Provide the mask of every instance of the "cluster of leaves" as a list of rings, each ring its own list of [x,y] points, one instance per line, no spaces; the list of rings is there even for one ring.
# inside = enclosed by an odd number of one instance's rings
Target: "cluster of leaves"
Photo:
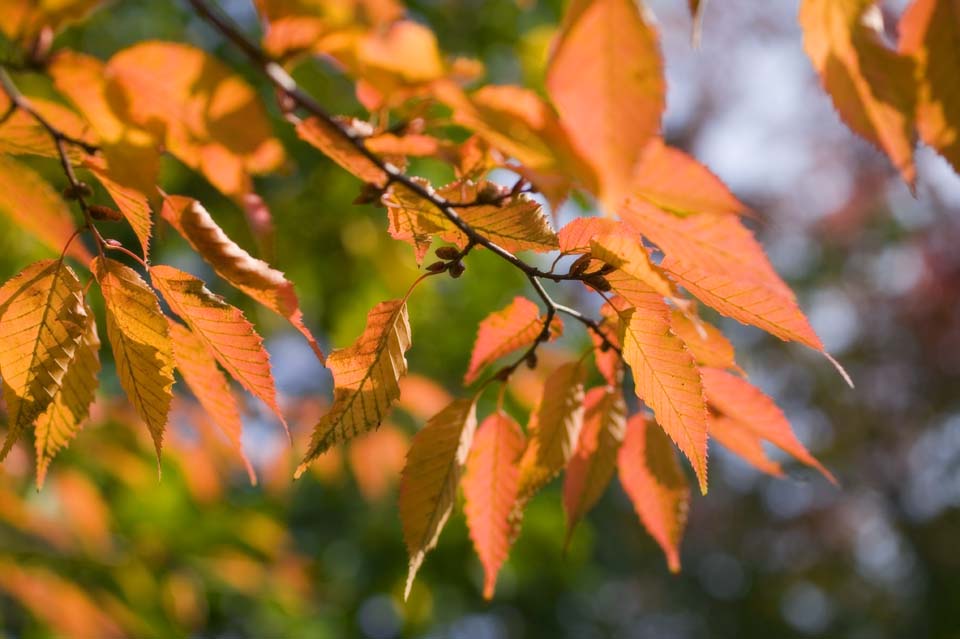
[[[391,236],[412,246],[419,264],[437,242],[436,258],[403,298],[381,302],[370,311],[361,337],[325,358],[303,320],[291,281],[230,239],[198,200],[160,191],[157,174],[163,154],[175,157],[241,206],[266,211],[253,191],[252,175],[278,170],[286,157],[254,89],[222,62],[189,44],[143,41],[103,61],[75,51],[50,48],[54,31],[99,3],[79,0],[50,7],[23,0],[3,5],[0,22],[18,57],[11,65],[43,69],[63,101],[25,97],[4,70],[0,153],[0,208],[61,256],[29,265],[0,288],[0,366],[9,427],[1,456],[26,432],[33,430],[40,483],[52,458],[81,428],[97,389],[100,339],[87,296],[95,283],[106,308],[106,329],[121,385],[161,453],[176,371],[242,457],[240,412],[227,375],[273,410],[285,426],[262,338],[241,311],[213,293],[195,275],[148,261],[156,210],[226,282],[291,322],[334,375],[334,403],[316,424],[298,475],[333,446],[378,428],[400,398],[412,339],[407,306],[417,282],[444,274],[459,279],[472,250],[488,250],[524,274],[544,308],[521,296],[480,323],[464,385],[481,384],[434,415],[413,438],[402,474],[399,508],[411,562],[406,590],[446,524],[462,487],[469,530],[486,572],[485,594],[489,597],[530,498],[563,471],[568,534],[599,498],[615,473],[674,570],[691,493],[673,447],[689,460],[701,492],[708,491],[708,436],[772,475],[783,471],[763,450],[765,440],[832,478],[795,437],[783,413],[742,375],[729,340],[699,315],[697,301],[728,317],[822,352],[825,348],[741,217],[749,211],[704,165],[662,140],[661,122],[667,88],[653,19],[632,0],[573,0],[558,31],[546,73],[546,96],[519,86],[476,85],[484,70],[475,61],[443,58],[434,35],[391,0],[358,0],[341,6],[260,0],[256,4],[265,25],[264,41],[256,44],[205,0],[190,0],[199,15],[241,50],[277,90],[279,107],[299,136],[363,182],[357,201],[384,206]],[[915,133],[959,167],[960,95],[954,85],[960,14],[949,0],[915,0],[902,19],[900,49],[886,47],[870,0],[804,0],[800,16],[806,47],[841,115],[853,129],[884,150],[909,184],[914,178],[912,151]],[[562,314],[588,329],[594,348],[551,371],[525,428],[499,404],[478,426],[477,401],[488,388],[504,385],[519,366],[538,366],[538,348],[563,332]],[[317,54],[333,61],[352,79],[368,118],[331,116],[286,70]],[[603,302],[598,320],[553,301],[544,282],[577,282]],[[555,209],[574,192],[593,199],[602,216],[578,218],[556,231],[545,206]],[[67,182],[62,198],[38,173],[9,155],[31,154],[58,159]],[[457,179],[438,187],[405,171],[411,158],[432,158],[450,167]],[[102,235],[98,223],[127,221],[141,243],[136,252]],[[643,410],[629,413],[623,387],[628,369]],[[517,256],[520,251],[554,255],[547,270]],[[494,169],[508,169],[518,177],[511,187],[490,181]],[[83,222],[74,226],[65,200],[75,201]],[[95,254],[75,237],[88,230]],[[142,273],[107,253],[130,259]]]

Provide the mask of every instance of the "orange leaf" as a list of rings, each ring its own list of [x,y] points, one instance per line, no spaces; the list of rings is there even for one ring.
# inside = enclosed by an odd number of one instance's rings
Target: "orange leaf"
[[[406,352],[411,343],[409,322],[405,299],[381,302],[368,313],[366,326],[363,333],[353,345],[332,352],[326,362],[334,377],[334,404],[314,427],[309,449],[296,473],[299,477],[309,464],[332,446],[378,427],[400,395],[399,381],[407,372]]]
[[[619,227],[616,232],[596,236],[590,242],[591,252],[594,257],[617,269],[605,277],[615,291],[629,301],[636,283],[644,284],[643,288],[651,288],[662,296],[670,298],[677,296],[672,285],[659,268],[652,264],[648,251],[643,245],[639,237]]]
[[[203,340],[188,328],[173,320],[168,320],[173,347],[173,354],[177,369],[198,402],[225,436],[233,448],[241,458],[247,471],[251,484],[256,484],[256,475],[243,449],[242,442],[242,420],[237,401],[226,378],[217,366],[216,360],[207,349]]]
[[[734,347],[718,328],[698,318],[696,323],[679,310],[674,309],[671,313],[671,329],[677,336],[681,338],[699,365],[723,369],[739,369],[735,361],[735,354]]]
[[[173,373],[173,346],[170,338],[167,320],[161,312],[156,295],[135,271],[114,260],[96,257],[92,264],[92,271],[101,288],[106,306],[107,334],[111,344],[120,383],[140,417],[146,424],[153,439],[159,464],[162,443],[172,397]]]
[[[47,409],[60,393],[67,371],[74,359],[88,326],[88,316],[84,306],[81,285],[72,269],[61,260],[44,260],[31,265],[0,287],[0,371],[3,395],[7,411],[7,434],[0,455],[0,460],[5,458],[22,433]]]
[[[382,188],[387,185],[389,176],[375,162],[356,147],[341,129],[321,119],[311,117],[299,123],[296,128],[298,135],[304,140],[319,149],[332,160],[363,181]],[[358,120],[352,119],[341,123],[355,136],[362,137],[373,134],[372,128],[367,124]]]
[[[109,174],[105,163],[96,158],[90,158],[84,163],[102,184],[136,234],[141,244],[145,258],[149,257],[150,241],[153,223],[151,210],[146,196],[140,190],[123,184],[117,181]]]
[[[518,424],[507,414],[498,411],[485,419],[480,425],[466,464],[466,471],[462,483],[465,501],[464,508],[471,538],[485,573],[483,596],[489,600],[493,596],[497,575],[509,552],[511,541],[511,530],[509,518],[517,496],[518,480],[518,460],[523,451],[525,443],[523,434]]]
[[[631,501],[643,525],[666,554],[669,569],[674,573],[680,570],[679,546],[686,523],[690,499],[690,490],[671,444],[662,431],[638,413],[631,417],[627,423],[625,437],[619,451],[617,462],[620,482]]]
[[[571,539],[575,526],[597,502],[603,494],[615,471],[617,453],[624,433],[627,410],[620,387],[592,388],[585,396],[583,424],[575,452],[567,464],[563,488],[563,500],[566,517],[566,544]]]
[[[630,185],[639,156],[646,143],[659,132],[661,115],[665,104],[665,86],[657,33],[647,23],[634,0],[595,0],[589,3],[580,3],[570,10],[547,71],[547,89],[561,116],[561,122],[582,156],[588,159],[600,179],[601,197],[608,206],[614,206],[630,192]]]
[[[643,297],[636,295],[630,302],[635,308],[618,309],[623,327],[623,358],[632,370],[637,395],[653,412],[658,423],[689,459],[696,473],[702,493],[707,493],[707,409],[699,372],[692,357],[682,341],[670,331],[669,309],[661,297],[650,288]]]
[[[596,367],[609,385],[619,388],[623,380],[623,362],[618,352],[612,348],[603,349],[604,340],[592,330],[590,334],[594,345],[594,355]],[[619,316],[610,304],[606,303],[601,307],[602,322],[601,327],[608,341],[617,348],[621,348]]]
[[[748,427],[733,419],[720,415],[711,415],[709,419],[709,430],[710,438],[745,460],[761,471],[777,477],[783,477],[783,472],[780,464],[770,459],[764,450],[761,437]]]
[[[286,430],[287,425],[276,399],[276,392],[270,367],[269,356],[263,346],[263,340],[241,311],[225,302],[222,298],[209,291],[201,280],[187,273],[166,265],[155,265],[150,268],[151,282],[161,293],[173,312],[183,319],[208,351],[230,375],[252,394],[266,404],[277,415]]]
[[[536,304],[525,298],[517,296],[506,308],[492,313],[480,322],[468,369],[464,379],[464,385],[472,384],[478,377],[481,371],[501,357],[532,344],[543,330],[544,321]],[[562,334],[562,324],[558,317],[551,324],[550,337],[554,338]]]
[[[562,253],[569,254],[576,254],[589,253],[591,249],[591,240],[598,236],[617,232],[620,226],[615,220],[602,217],[588,217],[584,218],[576,218],[563,227],[558,234],[559,248]]]
[[[47,130],[42,127],[31,115],[17,108],[4,122],[0,123],[0,152],[15,155],[29,154],[52,158],[59,158],[57,146]],[[56,128],[72,138],[93,144],[97,141],[90,128],[76,113],[60,104],[39,98],[29,97],[30,105]],[[80,162],[86,154],[72,145],[67,145],[66,152],[71,161]],[[7,113],[11,102],[4,92],[0,92],[0,113]]]
[[[702,375],[706,394],[711,405],[720,412],[751,432],[755,436],[762,438],[772,443],[802,462],[820,471],[830,481],[836,485],[835,477],[813,457],[796,437],[785,415],[768,396],[742,378],[719,369],[703,368]]]
[[[70,210],[56,191],[38,174],[26,166],[8,157],[0,156],[0,210],[19,226],[35,236],[56,254],[60,253],[75,231]],[[67,254],[86,264],[90,259],[90,255],[80,242],[75,240],[71,242]]]
[[[392,484],[397,481],[404,466],[409,443],[408,438],[404,432],[389,424],[383,424],[378,430],[370,432],[351,441],[348,452],[348,460],[361,494],[369,501],[374,502],[384,498]]]
[[[409,595],[413,581],[427,553],[434,547],[454,505],[458,483],[471,446],[476,424],[475,399],[457,399],[435,416],[414,436],[400,482],[399,511],[406,545],[410,555],[409,571],[404,593],[405,600]]]
[[[914,65],[911,59],[887,48],[883,43],[882,13],[873,0],[803,0],[798,18],[803,31],[804,47],[842,119],[851,129],[886,153],[911,188],[916,178],[913,161]]]
[[[950,0],[915,0],[908,7],[899,24],[901,52],[912,57],[916,65],[915,77],[919,80],[916,121],[921,138],[950,162],[956,172],[960,173],[960,90],[956,84],[957,61],[960,57],[960,7]]]
[[[284,317],[305,337],[317,356],[322,361],[324,357],[321,349],[305,324],[293,284],[280,272],[261,260],[255,258],[228,237],[199,202],[182,196],[165,196],[162,211],[163,216],[214,269],[219,276],[261,304]]]

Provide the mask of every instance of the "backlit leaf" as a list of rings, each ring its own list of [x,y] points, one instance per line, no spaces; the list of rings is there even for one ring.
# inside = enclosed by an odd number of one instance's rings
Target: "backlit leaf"
[[[631,501],[643,525],[665,553],[669,569],[674,573],[680,570],[679,546],[687,520],[690,497],[690,489],[669,440],[659,428],[638,413],[628,420],[624,439],[619,451],[617,463],[620,482]]]
[[[317,148],[339,165],[363,181],[382,188],[386,186],[389,176],[371,158],[367,156],[354,145],[341,129],[322,119],[316,118],[309,118],[299,123],[296,128],[298,135],[304,140]],[[372,129],[365,123],[357,121],[348,121],[343,123],[344,127],[359,136],[372,134]]]
[[[889,49],[883,43],[882,15],[874,0],[803,0],[798,18],[803,31],[804,47],[842,119],[850,128],[886,153],[907,183],[912,185],[915,178],[913,158],[914,85],[912,60]]]
[[[399,509],[405,541],[410,557],[410,562],[404,597],[408,596],[414,579],[427,552],[434,548],[454,505],[458,483],[470,449],[476,427],[476,399],[457,399],[432,419],[414,436],[400,482]]]
[[[602,200],[612,207],[629,193],[635,166],[644,147],[660,130],[660,120],[665,101],[663,69],[656,32],[647,22],[634,0],[596,0],[577,5],[567,18],[549,65],[546,82],[549,94],[560,114],[563,125],[581,154],[589,160],[599,177]]]
[[[314,337],[304,323],[297,296],[292,283],[282,273],[263,261],[255,258],[227,236],[201,204],[195,200],[180,196],[165,196],[161,214],[214,269],[218,275],[253,299],[284,317],[305,337],[317,356],[322,361],[324,356]]]
[[[476,381],[481,371],[501,357],[532,344],[543,330],[544,320],[537,305],[525,298],[517,296],[506,308],[492,313],[480,322],[468,369],[464,379],[464,384],[468,385]],[[562,333],[562,323],[556,317],[551,326],[550,335],[553,339]]]
[[[653,411],[656,421],[689,459],[696,473],[702,493],[707,493],[707,411],[700,375],[693,358],[682,341],[670,330],[669,309],[661,297],[650,288],[644,297],[637,295],[630,301],[634,308],[619,309],[623,332],[623,358],[632,371],[637,396]]]
[[[783,477],[783,471],[780,464],[770,459],[764,450],[762,438],[755,432],[748,427],[735,420],[723,415],[710,415],[709,420],[709,432],[711,440],[717,442],[761,471],[774,476]]]
[[[131,227],[139,240],[142,248],[144,257],[148,259],[153,222],[151,210],[146,196],[139,190],[116,181],[107,170],[105,164],[97,158],[90,158],[85,163],[87,168],[97,177],[117,206],[119,210]]]
[[[93,260],[92,270],[101,288],[106,306],[107,335],[112,347],[120,383],[137,412],[149,429],[159,459],[172,396],[173,374],[173,349],[167,319],[162,315],[156,295],[135,271],[116,261],[98,257]]]
[[[407,373],[406,353],[411,343],[410,328],[405,299],[381,302],[368,313],[366,326],[363,333],[354,344],[346,348],[334,350],[327,359],[326,366],[331,370],[334,380],[334,404],[314,428],[308,452],[296,472],[297,477],[303,473],[307,465],[332,446],[378,427],[400,396],[399,379]]]
[[[566,538],[568,543],[577,524],[593,507],[603,494],[615,471],[617,454],[624,433],[627,410],[620,387],[591,388],[585,395],[583,424],[575,452],[568,463],[564,477],[563,494],[564,511],[566,516]]]
[[[0,152],[15,155],[36,155],[52,158],[59,158],[59,153],[57,147],[49,132],[40,125],[33,116],[17,108],[0,126]],[[28,97],[31,106],[56,128],[71,137],[92,144],[97,142],[89,125],[73,111],[61,104],[35,97]],[[65,150],[71,161],[78,162],[82,160],[85,153],[73,145],[67,145]],[[11,101],[5,93],[0,92],[0,114],[7,112]]]
[[[576,218],[563,227],[558,234],[559,248],[562,253],[569,254],[578,254],[591,252],[591,242],[596,236],[617,232],[620,225],[614,220],[603,217],[586,217],[584,218]]]
[[[378,430],[369,432],[352,440],[349,446],[347,458],[359,490],[366,500],[373,502],[381,500],[386,497],[391,486],[397,482],[404,466],[410,442],[403,430],[384,422]]]
[[[734,347],[718,328],[698,318],[696,323],[688,316],[674,308],[670,317],[672,331],[681,338],[699,365],[723,369],[739,369],[735,361],[735,354]]]
[[[510,515],[517,497],[518,479],[518,462],[526,443],[519,425],[506,413],[498,411],[485,419],[480,425],[466,464],[466,471],[462,483],[465,501],[464,508],[470,536],[484,569],[484,597],[489,600],[493,596],[497,575],[509,552],[511,537]]]
[[[663,297],[674,297],[676,292],[670,282],[658,267],[654,266],[646,249],[637,235],[620,229],[616,232],[600,235],[590,240],[591,252],[594,257],[617,269],[605,277],[615,291],[629,301],[636,282],[643,284],[645,288],[651,288]]]
[[[160,291],[172,311],[184,320],[194,334],[227,372],[248,391],[267,405],[287,428],[286,422],[277,403],[273,378],[270,368],[269,356],[263,346],[263,340],[240,310],[228,304],[220,297],[209,291],[201,280],[187,273],[166,265],[155,265],[150,268],[151,282]]]
[[[59,254],[74,232],[73,218],[67,205],[55,190],[38,174],[26,166],[8,157],[0,156],[0,212],[6,215],[19,226],[39,239],[54,253]],[[85,263],[89,261],[90,255],[79,240],[70,243],[68,254]]]
[[[705,392],[710,403],[715,409],[747,429],[755,435],[772,443],[791,455],[799,461],[818,470],[832,483],[836,483],[834,476],[818,461],[814,458],[796,437],[786,417],[773,400],[743,378],[718,369],[703,368],[702,373]]]
[[[50,406],[60,392],[67,372],[86,331],[88,316],[84,306],[81,285],[72,269],[61,260],[46,260],[32,264],[0,288],[0,370],[7,411],[7,432],[0,458],[5,458],[22,433]]]
[[[38,418],[35,427],[35,445],[37,460],[37,486],[42,488],[49,465],[58,452],[66,447],[79,431],[89,414],[90,407],[94,400],[101,366],[99,358],[100,342],[92,309],[87,306],[85,310],[87,314],[85,329],[72,360],[69,364],[63,377],[61,388],[54,400]]]

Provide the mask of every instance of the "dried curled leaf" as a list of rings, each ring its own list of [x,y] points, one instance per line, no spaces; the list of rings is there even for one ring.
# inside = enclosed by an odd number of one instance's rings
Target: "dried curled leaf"
[[[404,593],[405,598],[409,596],[413,581],[427,553],[434,547],[454,505],[458,483],[471,446],[476,426],[476,399],[457,399],[431,419],[413,438],[401,479],[398,505],[406,544],[410,557],[409,571]]]
[[[283,273],[251,255],[227,236],[201,204],[195,200],[180,196],[165,196],[161,214],[214,269],[218,275],[256,301],[284,317],[305,337],[317,356],[322,361],[324,356],[314,337],[305,325],[293,283],[286,279]]]
[[[305,471],[308,465],[332,446],[378,427],[400,395],[399,379],[407,373],[406,353],[411,343],[410,328],[405,299],[381,302],[368,313],[366,326],[363,333],[353,345],[332,352],[326,362],[334,377],[334,404],[314,428],[308,451],[296,472],[297,478]]]
[[[532,344],[543,330],[544,321],[536,304],[525,298],[518,296],[505,308],[492,313],[480,322],[468,369],[464,379],[465,386],[471,384],[478,378],[481,371],[501,357]],[[554,318],[550,328],[550,338],[557,338],[562,332],[562,324],[559,318]]]
[[[162,315],[156,295],[136,272],[122,264],[111,259],[97,257],[92,264],[92,271],[101,288],[106,306],[107,335],[111,343],[119,381],[135,409],[150,431],[159,461],[172,395],[174,360],[167,319]]]
[[[60,391],[45,412],[38,417],[35,427],[36,468],[38,489],[42,488],[49,465],[58,452],[66,447],[79,431],[87,418],[98,386],[98,376],[101,367],[99,357],[100,342],[93,311],[86,305],[86,324],[83,335],[77,346],[75,354],[64,374]]]
[[[525,445],[525,439],[519,425],[506,413],[498,411],[488,417],[480,424],[466,464],[466,471],[462,483],[465,502],[464,507],[468,529],[485,574],[483,596],[489,600],[493,596],[497,575],[509,552],[511,540],[510,514],[516,500],[518,484],[518,462]]]
[[[669,569],[674,573],[680,570],[679,546],[686,523],[690,500],[690,489],[669,440],[657,426],[639,414],[631,417],[627,423],[625,437],[618,456],[618,466],[620,482],[631,501],[643,525],[665,553]]]
[[[7,409],[7,434],[0,455],[0,459],[5,458],[22,433],[50,406],[60,392],[67,372],[86,331],[88,316],[84,306],[81,285],[72,269],[61,260],[47,260],[33,263],[0,288],[0,370],[3,395]]]
[[[166,265],[155,265],[150,268],[151,281],[176,315],[183,319],[208,351],[230,375],[252,394],[266,404],[277,416],[286,428],[286,422],[277,403],[276,392],[270,366],[269,356],[263,346],[263,340],[240,310],[228,304],[220,297],[209,291],[201,280],[187,273]]]

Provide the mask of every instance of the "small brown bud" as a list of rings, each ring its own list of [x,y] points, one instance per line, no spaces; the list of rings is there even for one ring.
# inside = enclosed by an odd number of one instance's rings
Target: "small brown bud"
[[[383,189],[382,189],[374,184],[365,183],[360,192],[353,201],[353,204],[361,205],[362,204],[378,204],[383,194]]]
[[[589,276],[584,280],[588,285],[601,292],[607,292],[611,290],[611,286],[607,280],[602,276],[598,274],[594,274]]]
[[[443,246],[436,249],[435,253],[437,257],[441,259],[448,260],[456,259],[459,255],[459,250],[452,246]]]
[[[65,187],[62,192],[63,197],[69,200],[75,200],[84,197],[88,197],[92,195],[92,189],[85,183],[79,181],[76,185],[72,184]]]
[[[462,275],[465,270],[465,267],[463,263],[458,261],[450,264],[449,267],[449,273],[452,278],[458,278]]]
[[[478,204],[500,204],[504,199],[504,192],[498,185],[492,182],[486,182],[477,193],[476,200]]]
[[[588,266],[592,258],[590,254],[586,254],[581,256],[570,265],[569,274],[574,276],[582,274]]]
[[[121,242],[115,239],[109,238],[104,240],[104,241],[107,246],[114,247],[118,247],[122,248],[123,246]]]
[[[123,219],[122,213],[110,207],[99,205],[90,205],[88,208],[90,215],[94,220],[103,221],[119,221]]]
[[[447,268],[447,264],[442,261],[437,261],[432,263],[426,267],[426,271],[435,273],[443,271]]]
[[[605,275],[610,273],[618,268],[609,264],[604,264],[598,272],[599,275]]]
[[[608,352],[610,350],[611,346],[610,342],[605,339],[604,339],[600,346],[600,351],[604,353]]]
[[[538,361],[537,357],[535,352],[530,352],[525,358],[525,362],[528,368],[532,370],[536,368]]]

